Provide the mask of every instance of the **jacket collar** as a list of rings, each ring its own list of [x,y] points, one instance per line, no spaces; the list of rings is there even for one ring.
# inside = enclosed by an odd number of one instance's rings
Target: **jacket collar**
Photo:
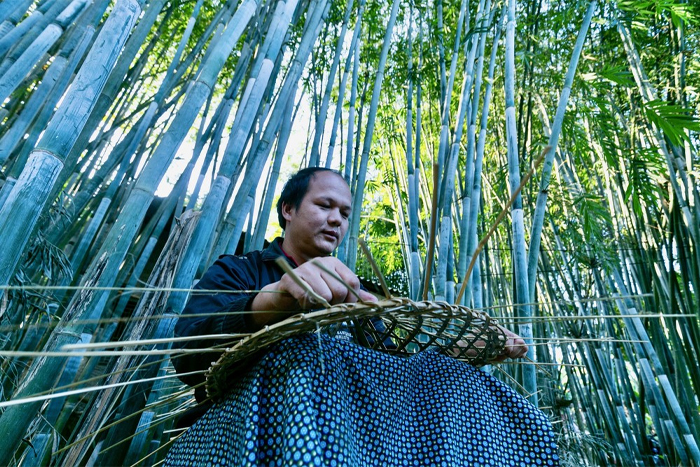
[[[285,240],[281,237],[277,237],[262,252],[262,261],[274,261],[280,256],[284,258],[288,263],[291,267],[296,268],[297,266],[294,261],[290,257],[286,255],[282,248],[283,240]]]

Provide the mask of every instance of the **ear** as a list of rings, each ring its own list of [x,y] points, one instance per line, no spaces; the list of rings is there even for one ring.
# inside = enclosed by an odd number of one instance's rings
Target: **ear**
[[[282,215],[284,219],[288,222],[290,221],[292,216],[292,212],[295,208],[293,206],[287,203],[282,203]]]

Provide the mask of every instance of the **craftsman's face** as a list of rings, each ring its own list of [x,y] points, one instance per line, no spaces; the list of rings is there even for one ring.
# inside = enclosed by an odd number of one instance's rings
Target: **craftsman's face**
[[[283,215],[286,221],[285,234],[285,246],[288,241],[292,241],[297,254],[301,256],[298,260],[306,261],[315,257],[330,255],[337,247],[342,240],[348,229],[348,219],[351,211],[352,197],[348,186],[343,178],[332,172],[321,171],[314,174],[311,178],[307,192],[298,208],[285,204],[282,208]]]

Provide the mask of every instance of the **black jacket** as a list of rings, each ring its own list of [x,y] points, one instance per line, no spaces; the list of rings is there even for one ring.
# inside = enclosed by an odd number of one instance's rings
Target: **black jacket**
[[[279,281],[285,272],[274,262],[280,256],[287,259],[292,267],[297,267],[282,251],[282,238],[277,238],[264,250],[251,252],[241,256],[223,255],[208,269],[196,285],[182,314],[175,327],[175,337],[217,334],[246,333],[254,331],[247,323],[246,315],[238,312],[249,310],[256,293],[247,291],[256,291],[271,283]],[[220,354],[214,353],[187,353],[173,357],[173,365],[179,374],[208,369]],[[226,342],[206,339],[176,343],[173,347],[193,349],[214,346]],[[181,380],[189,385],[194,386],[205,381],[205,375],[201,373],[194,375],[180,376]],[[196,399],[201,402],[206,398],[206,391],[202,385],[194,390]],[[197,290],[243,291],[240,293],[216,293],[196,292]]]

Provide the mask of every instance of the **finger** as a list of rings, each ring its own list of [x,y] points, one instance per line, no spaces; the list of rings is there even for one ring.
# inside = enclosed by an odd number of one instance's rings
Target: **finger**
[[[292,296],[294,300],[298,303],[299,308],[304,309],[318,308],[322,301],[317,299],[287,274],[285,274],[280,281],[280,290],[285,292]],[[332,295],[325,282],[316,276],[307,274],[298,274],[304,271],[297,271],[296,274],[301,281],[305,282],[309,289],[328,302]]]
[[[360,281],[356,274],[350,270],[347,266],[335,258],[331,258],[334,260],[331,264],[333,271],[337,276],[337,280],[342,284],[344,288],[343,292],[345,296],[343,301],[348,302],[356,302],[358,299],[360,289],[361,291]]]
[[[350,272],[350,276],[346,276],[354,287],[349,284],[338,274],[338,270],[332,270],[325,267],[319,270],[309,271],[307,282],[314,291],[320,295],[331,304],[350,303],[358,302],[359,292],[359,280],[355,275]],[[350,271],[343,266],[344,270],[339,271],[346,274]]]
[[[507,340],[505,349],[511,358],[520,358],[523,354],[527,352],[527,347],[524,340],[518,335],[506,328],[501,326],[499,327],[505,335]]]
[[[523,340],[521,345],[520,343],[520,345],[521,351],[519,356],[518,357],[518,358],[522,358],[526,357],[529,350],[529,349],[525,342]]]
[[[327,283],[333,294],[333,303],[353,303],[359,301],[360,281],[354,273],[336,258],[327,257],[313,260],[311,263],[322,271],[321,276]]]
[[[348,287],[340,281],[332,274],[323,273],[320,277],[324,282],[330,293],[329,303],[334,304],[357,301],[354,295],[350,293]]]
[[[515,335],[517,337],[513,337],[513,346],[515,351],[514,354],[515,356],[512,358],[522,358],[526,355],[528,351],[528,347],[523,339],[519,336]]]
[[[509,338],[506,343],[503,354],[510,358],[521,358],[527,354],[528,347],[527,346],[522,338],[516,337],[518,338]]]
[[[515,347],[514,342],[511,338],[507,342],[505,350],[505,355],[503,355],[509,358],[517,358],[520,353],[520,349],[516,346]]]
[[[331,304],[335,304],[335,296],[337,293],[337,289],[334,289],[333,284],[327,278],[317,274],[304,275],[302,279],[309,285],[310,289]],[[305,309],[314,308],[318,308],[320,304],[313,296],[305,292],[304,293],[300,302]]]
[[[358,292],[359,295],[361,300],[365,302],[376,302],[378,301],[377,297],[370,293],[361,289]]]

